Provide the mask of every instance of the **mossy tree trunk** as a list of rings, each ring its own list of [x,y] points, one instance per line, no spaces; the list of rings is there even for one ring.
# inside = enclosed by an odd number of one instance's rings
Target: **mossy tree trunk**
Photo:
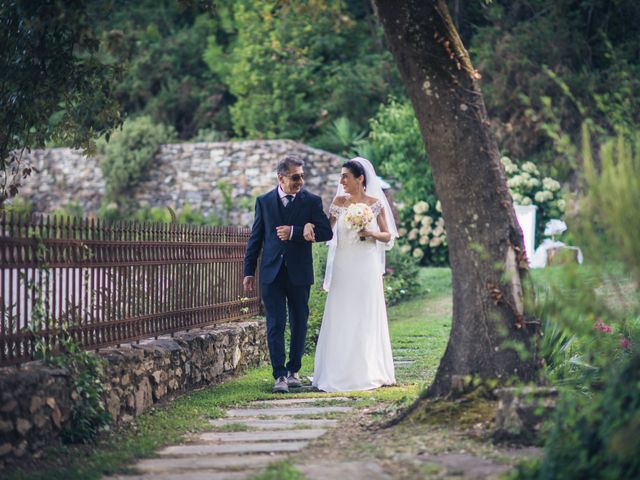
[[[453,279],[453,322],[449,342],[433,383],[425,393],[426,397],[442,397],[452,392],[452,384],[470,375],[486,379],[518,378],[525,381],[534,379],[537,365],[535,336],[538,330],[536,321],[529,319],[524,310],[522,281],[528,270],[522,235],[508,190],[496,142],[490,130],[484,102],[478,84],[479,76],[472,66],[468,54],[462,44],[443,0],[374,0],[390,47],[417,115],[445,220]]]

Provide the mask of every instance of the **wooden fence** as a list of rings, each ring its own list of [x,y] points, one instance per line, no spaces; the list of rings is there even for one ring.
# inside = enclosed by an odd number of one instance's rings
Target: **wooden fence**
[[[63,336],[74,338],[86,349],[96,349],[197,327],[235,320],[258,314],[260,308],[258,291],[246,298],[242,288],[243,255],[250,231],[246,228],[189,226],[173,224],[106,223],[98,220],[56,217],[20,218],[2,214],[0,221],[0,365],[11,365],[32,359],[36,351],[44,346],[57,349]]]

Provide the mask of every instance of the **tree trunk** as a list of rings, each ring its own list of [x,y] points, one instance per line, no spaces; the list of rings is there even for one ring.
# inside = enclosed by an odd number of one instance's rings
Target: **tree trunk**
[[[495,139],[491,133],[483,99],[477,82],[479,78],[462,44],[443,0],[375,0],[378,15],[419,121],[446,227],[453,281],[453,319],[450,339],[433,383],[425,393],[428,398],[446,396],[468,375],[489,379],[507,380],[514,377],[526,381],[534,379],[537,365],[535,336],[538,322],[528,319],[524,311],[522,280],[528,269],[522,235],[508,190]]]

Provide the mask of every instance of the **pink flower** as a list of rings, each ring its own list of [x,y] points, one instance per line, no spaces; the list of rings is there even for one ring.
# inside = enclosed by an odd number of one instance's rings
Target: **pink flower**
[[[602,320],[600,319],[599,318],[593,326],[593,329],[606,333],[612,333],[613,330],[611,326],[604,324]]]
[[[386,273],[391,274],[395,273],[394,272],[394,269],[389,267],[390,268],[386,268]]]
[[[620,347],[624,349],[628,349],[630,345],[630,339],[626,338],[622,338],[620,341]]]

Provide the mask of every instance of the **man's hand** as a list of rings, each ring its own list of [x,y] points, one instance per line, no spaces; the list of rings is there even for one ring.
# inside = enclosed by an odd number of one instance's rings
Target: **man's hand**
[[[255,281],[255,277],[251,276],[245,276],[243,280],[243,287],[245,292],[252,292],[254,289]]]
[[[311,242],[315,242],[315,225],[311,223],[307,223],[304,227],[303,234],[304,239]]]
[[[291,226],[286,225],[288,226],[280,226],[276,227],[277,233],[278,238],[283,241],[287,241],[290,239],[291,233]]]

